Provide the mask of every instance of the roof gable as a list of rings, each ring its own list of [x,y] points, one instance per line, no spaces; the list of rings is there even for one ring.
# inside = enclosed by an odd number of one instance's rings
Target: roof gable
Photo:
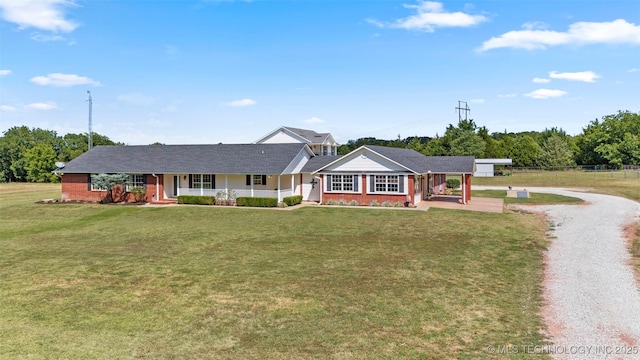
[[[387,147],[371,145],[365,145],[348,154],[318,169],[314,172],[327,171],[344,171],[348,169],[356,170],[362,168],[362,171],[383,171],[380,166],[386,167],[388,171],[408,171],[418,174],[423,174],[428,172],[439,173],[473,173],[475,170],[475,158],[472,156],[426,156],[412,149]],[[368,153],[370,158],[364,159],[362,156],[368,157]],[[368,164],[371,168],[365,169]],[[360,157],[359,161],[354,159]],[[377,167],[372,163],[376,163]]]
[[[361,147],[329,164],[322,169],[323,171],[340,172],[402,172],[411,171],[410,169],[366,147]]]
[[[337,144],[330,133],[318,133],[312,130],[309,130],[283,126],[270,132],[270,133],[255,141],[255,143],[285,143],[296,142],[310,144]]]

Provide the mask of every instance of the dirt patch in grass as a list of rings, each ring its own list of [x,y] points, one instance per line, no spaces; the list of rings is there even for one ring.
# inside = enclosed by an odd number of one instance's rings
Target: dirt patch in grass
[[[634,269],[634,275],[639,288],[640,286],[640,222],[635,222],[626,225],[623,229],[625,238],[627,241],[627,245],[630,251],[631,258],[630,262]]]

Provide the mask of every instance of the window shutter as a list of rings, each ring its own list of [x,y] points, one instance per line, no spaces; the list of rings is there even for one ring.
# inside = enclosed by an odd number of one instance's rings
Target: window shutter
[[[216,189],[215,180],[216,182],[215,174],[211,174],[212,180],[212,189]]]
[[[266,185],[267,183],[267,175],[262,175],[262,185]]]
[[[193,188],[193,178],[192,174],[189,174],[189,188]]]
[[[143,188],[146,189],[147,187],[147,182],[148,184],[147,177],[148,175],[147,174],[143,174]]]
[[[404,193],[404,180],[405,176],[403,175],[399,175],[398,179],[399,183],[399,191],[400,193]]]
[[[246,184],[247,186],[251,185],[251,175],[246,175]]]
[[[326,178],[326,191],[331,191],[331,175],[327,175],[325,176]]]
[[[370,192],[375,192],[375,175],[369,175],[370,183]]]
[[[87,173],[88,177],[87,183],[88,182],[87,186],[87,190],[90,191],[91,191],[92,185],[92,175]]]
[[[358,175],[354,175],[353,178],[353,188],[355,192],[358,192],[359,190],[359,184],[360,176]]]

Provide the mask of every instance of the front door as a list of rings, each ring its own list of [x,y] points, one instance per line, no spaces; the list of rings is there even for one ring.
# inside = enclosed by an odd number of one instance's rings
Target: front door
[[[174,176],[173,179],[173,197],[177,197],[178,196],[179,180],[179,176]]]

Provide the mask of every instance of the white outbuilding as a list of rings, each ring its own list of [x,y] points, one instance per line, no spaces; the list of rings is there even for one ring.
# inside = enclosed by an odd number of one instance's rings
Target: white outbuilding
[[[476,170],[473,176],[480,177],[491,177],[495,175],[496,171],[494,168],[495,165],[506,166],[510,167],[512,164],[512,159],[475,159],[476,166]],[[500,172],[505,171],[501,169]]]

